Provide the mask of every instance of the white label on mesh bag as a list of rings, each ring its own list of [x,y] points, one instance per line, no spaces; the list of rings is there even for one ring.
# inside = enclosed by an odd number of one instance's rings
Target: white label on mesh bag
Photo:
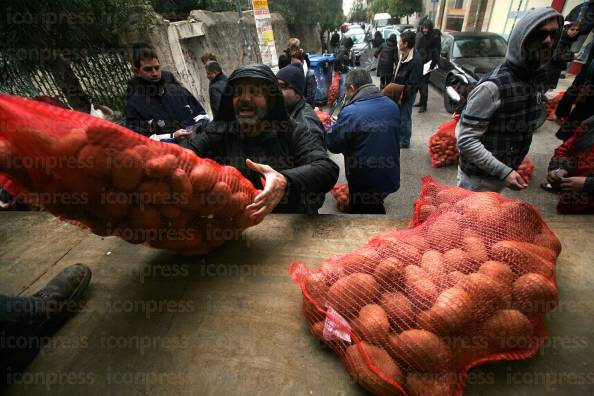
[[[346,331],[344,329],[350,330],[350,326],[346,319],[345,319],[339,314],[331,307],[327,307],[327,314],[324,325],[323,333],[323,337],[326,341],[341,340],[351,343],[351,339],[350,334]]]

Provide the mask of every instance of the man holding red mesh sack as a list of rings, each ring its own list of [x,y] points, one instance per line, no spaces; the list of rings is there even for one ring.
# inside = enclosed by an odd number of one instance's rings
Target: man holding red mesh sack
[[[184,146],[203,156],[234,166],[257,187],[265,189],[248,208],[256,212],[254,216],[259,219],[274,211],[278,213],[316,213],[323,203],[327,192],[334,186],[338,177],[338,166],[329,158],[324,146],[322,135],[294,122],[289,116],[277,78],[268,66],[262,65],[249,65],[240,67],[232,73],[228,80],[229,88],[222,97],[220,110],[213,122],[186,142]]]
[[[533,133],[545,120],[544,98],[546,65],[550,59],[558,39],[563,19],[552,7],[528,10],[515,26],[511,34],[505,63],[498,67],[480,82],[470,93],[467,104],[462,113],[456,132],[460,154],[458,177],[458,186],[474,191],[491,191],[500,192],[506,187],[518,190],[526,188],[527,184],[517,170],[530,148]]]
[[[303,291],[302,307],[312,335],[326,343],[336,352],[355,381],[373,393],[381,395],[461,395],[465,389],[467,372],[474,366],[494,361],[527,359],[535,355],[543,343],[546,332],[544,317],[559,304],[554,268],[561,249],[560,242],[533,206],[492,193],[472,193],[460,188],[435,183],[430,177],[423,180],[423,191],[415,206],[412,228],[401,231],[395,230],[376,235],[364,246],[350,253],[325,260],[316,271],[311,271],[299,264],[292,264],[290,272]],[[434,205],[441,210],[419,222],[418,211],[424,205]]]

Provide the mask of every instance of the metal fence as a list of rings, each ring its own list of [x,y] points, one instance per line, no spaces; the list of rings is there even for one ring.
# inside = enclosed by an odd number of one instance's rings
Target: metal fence
[[[132,77],[132,66],[123,54],[115,53],[109,53],[92,56],[72,62],[72,68],[83,89],[94,105],[105,105],[116,111],[123,111],[126,104],[126,95],[127,81]],[[56,97],[68,103],[67,99],[61,90],[57,85],[53,75],[47,68],[39,67],[32,71],[27,71],[20,69],[5,56],[0,63],[0,92],[27,97],[32,97],[42,95]]]

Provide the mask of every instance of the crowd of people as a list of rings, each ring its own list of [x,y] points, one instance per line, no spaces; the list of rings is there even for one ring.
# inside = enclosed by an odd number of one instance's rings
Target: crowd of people
[[[339,167],[329,156],[329,152],[343,154],[345,172],[349,187],[350,212],[358,214],[386,214],[384,199],[400,189],[400,149],[409,147],[412,130],[412,111],[418,91],[420,112],[427,111],[428,75],[436,65],[440,50],[440,34],[426,17],[420,24],[418,32],[404,31],[398,41],[394,34],[385,41],[379,36],[373,38],[381,86],[376,87],[368,70],[353,68],[352,40],[333,36],[330,42],[337,55],[335,70],[341,77],[342,107],[334,125],[327,132],[312,107],[316,84],[307,56],[298,39],[292,39],[279,60],[280,70],[275,74],[270,67],[261,64],[240,66],[227,77],[215,54],[205,54],[201,57],[208,78],[211,119],[206,115],[205,107],[170,73],[162,69],[157,52],[149,44],[137,44],[133,50],[134,77],[129,81],[126,127],[151,139],[182,145],[199,155],[236,168],[262,191],[247,208],[261,219],[270,213],[317,214],[326,196],[338,181]],[[458,185],[469,190],[501,192],[505,187],[520,190],[528,186],[517,170],[529,150],[534,132],[541,124],[546,90],[556,83],[547,65],[553,64],[559,75],[571,59],[571,42],[584,32],[584,24],[570,23],[564,27],[563,17],[550,7],[527,11],[512,30],[505,62],[478,83],[470,94],[456,130],[460,155]],[[549,165],[546,188],[570,195],[558,206],[561,213],[594,213],[594,53],[592,49],[583,69],[558,105],[557,115],[563,122],[557,136],[564,141],[554,152]],[[0,327],[4,337],[37,337],[61,316],[60,304],[79,300],[91,276],[88,267],[78,265],[68,268],[32,297],[0,297]],[[9,344],[2,343],[3,367],[17,367],[23,360]],[[424,74],[423,67],[428,63],[430,72]]]

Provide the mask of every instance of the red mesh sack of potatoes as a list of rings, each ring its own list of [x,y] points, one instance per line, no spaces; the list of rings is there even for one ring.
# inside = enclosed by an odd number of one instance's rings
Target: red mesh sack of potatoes
[[[45,210],[63,219],[88,228],[96,234],[103,236],[118,236],[132,243],[145,243],[151,246],[187,254],[203,254],[220,245],[226,240],[236,238],[242,230],[253,225],[244,208],[252,201],[258,190],[234,168],[222,166],[213,161],[200,158],[190,151],[173,144],[156,142],[119,126],[86,114],[62,109],[22,98],[2,95],[0,99],[0,171],[18,183],[24,190],[21,195],[25,202]]]
[[[290,273],[302,290],[302,308],[312,335],[330,346],[340,358],[353,379],[375,395],[460,395],[464,392],[468,370],[475,366],[493,361],[526,359],[536,354],[546,335],[544,316],[558,304],[555,267],[560,248],[559,241],[534,207],[523,202],[514,201],[494,193],[475,193],[436,183],[425,177],[420,202],[444,206],[413,228],[386,232],[375,236],[364,246],[348,254],[327,259],[314,271],[297,262],[291,266]]]
[[[349,206],[349,190],[347,182],[342,184],[337,184],[332,188],[331,193],[336,201],[338,210],[345,213],[348,212]]]
[[[339,73],[336,73],[336,74],[328,91],[328,95],[327,104],[330,106],[335,103],[335,101],[339,98],[340,90],[340,79],[341,77]]]
[[[518,172],[526,182],[526,183],[530,184],[535,168],[534,164],[529,158],[525,157],[518,169]]]
[[[431,136],[428,142],[430,158],[431,156],[432,167],[437,168],[455,164],[458,162],[459,154],[455,133],[455,129],[458,122],[457,118],[444,123],[439,126],[437,131]]]
[[[326,133],[329,133],[331,129],[332,125],[332,120],[330,114],[327,113],[318,109],[316,107],[314,111],[320,121],[323,125]]]

